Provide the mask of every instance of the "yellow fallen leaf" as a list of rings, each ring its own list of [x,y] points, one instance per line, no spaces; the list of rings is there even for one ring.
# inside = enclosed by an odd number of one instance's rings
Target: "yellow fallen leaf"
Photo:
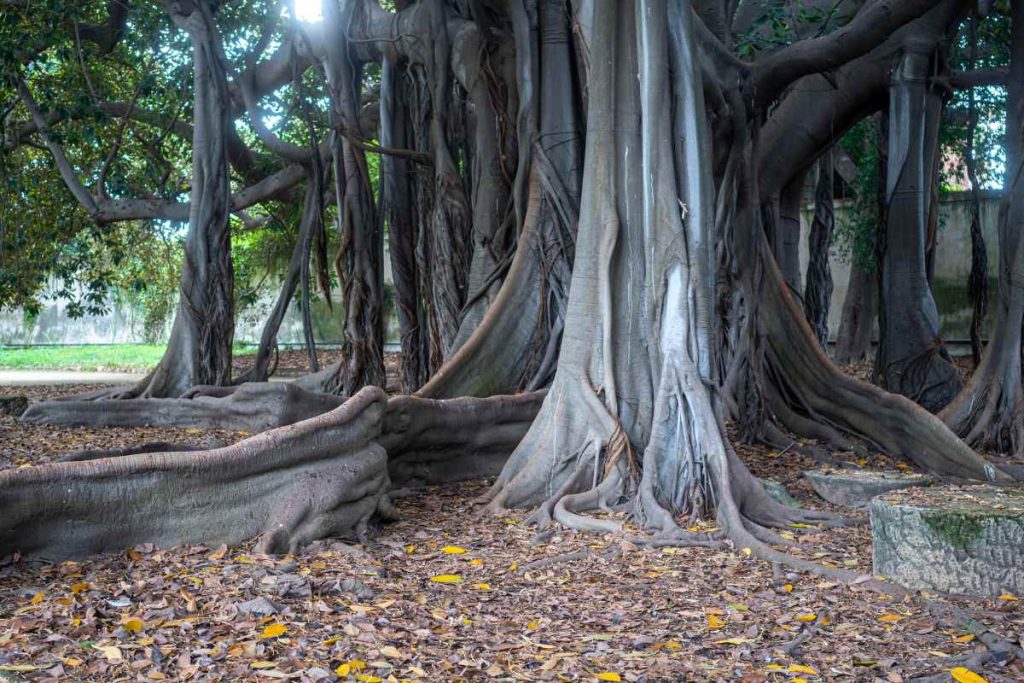
[[[748,557],[752,555],[752,549],[748,547],[744,547],[741,551],[744,555],[748,556]]]
[[[122,620],[122,625],[125,630],[134,633],[141,632],[144,628],[144,623],[142,619],[138,618],[129,618]]]
[[[528,629],[537,629],[540,623],[539,620],[533,620],[529,622],[528,623],[526,627]]]
[[[259,637],[265,639],[278,637],[285,634],[287,632],[287,628],[285,625],[277,623],[267,624]]]
[[[889,623],[895,623],[900,621],[904,618],[902,616],[890,613],[887,613],[878,618],[878,622]]]
[[[478,566],[478,567],[483,565],[483,561],[479,558],[475,558],[469,561],[472,566]]]
[[[74,657],[67,657],[61,662],[66,666],[73,668],[80,666],[83,662],[82,660]]]
[[[90,588],[90,584],[87,582],[80,582],[78,583],[72,584],[70,590],[72,594],[77,594],[87,590]]]
[[[379,677],[367,674],[357,674],[356,677],[357,681],[364,683],[382,683],[383,679]]]
[[[707,630],[712,631],[722,629],[726,624],[725,620],[713,614],[707,614]]]
[[[41,592],[36,592],[33,596],[30,601],[31,605],[36,605],[42,602],[45,598],[45,594]]]
[[[714,641],[715,644],[739,645],[748,643],[753,642],[752,639],[745,637],[733,637],[735,638],[730,638]]]
[[[813,675],[817,675],[817,671],[813,668],[805,665],[796,664],[792,664],[788,667],[787,671],[791,673],[800,673]]]
[[[490,590],[490,584],[485,582],[480,582],[482,583],[477,583],[473,584],[473,587],[479,590]]]
[[[812,622],[816,620],[817,616],[815,613],[806,613],[804,614],[800,614],[795,617],[796,621],[807,622]]]
[[[1017,601],[1020,599],[1011,593],[1005,593],[998,596],[998,600],[1009,601]]]
[[[798,677],[794,677],[796,678],[791,679],[791,683],[809,683],[806,679]]]
[[[792,584],[786,584],[783,586],[783,590],[787,592],[791,592],[795,589],[794,588]]]
[[[963,667],[956,667],[950,670],[950,673],[953,679],[959,683],[987,683],[986,679],[967,668]]]
[[[254,669],[266,669],[275,668],[277,665],[277,663],[271,661],[262,660],[256,661],[250,664],[250,667]]]
[[[967,643],[972,641],[976,638],[975,634],[967,634],[960,636],[951,638],[952,642],[957,643]]]
[[[652,647],[656,651],[662,649],[673,651],[678,651],[682,649],[681,645],[678,641],[670,640],[663,643],[657,643]]]
[[[430,581],[437,583],[450,584],[461,583],[462,579],[461,575],[451,574],[441,574],[430,577]]]
[[[212,561],[221,560],[226,556],[227,552],[227,546],[223,543],[219,548],[207,555],[207,559]]]
[[[622,680],[620,675],[616,673],[612,672],[602,672],[595,674],[596,680],[603,681],[617,682]]]
[[[387,657],[392,658],[401,658],[402,656],[401,652],[396,648],[392,646],[385,646],[380,649],[381,654]]]
[[[451,545],[447,545],[449,546],[444,546],[441,550],[442,553],[453,555],[461,555],[467,552],[465,548],[459,546]]]

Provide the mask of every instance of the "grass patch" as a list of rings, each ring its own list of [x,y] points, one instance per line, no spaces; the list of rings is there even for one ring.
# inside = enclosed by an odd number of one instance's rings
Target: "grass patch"
[[[114,344],[110,345],[87,345],[14,348],[0,347],[0,370],[64,370],[87,371],[143,371],[151,369],[163,356],[167,345],[151,344]],[[233,351],[237,356],[255,353],[255,346],[236,346]]]

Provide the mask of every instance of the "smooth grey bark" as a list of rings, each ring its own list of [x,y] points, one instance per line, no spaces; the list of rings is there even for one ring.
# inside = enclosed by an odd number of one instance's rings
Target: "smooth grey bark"
[[[834,354],[836,364],[844,365],[856,363],[872,358],[872,341],[877,315],[877,279],[873,271],[869,270],[868,266],[855,259],[851,267]]]
[[[571,273],[581,184],[582,137],[580,130],[577,98],[565,94],[577,92],[569,20],[560,1],[544,0],[534,7],[539,25],[530,27],[525,7],[514,6],[513,16],[524,15],[515,23],[517,43],[526,54],[517,54],[517,60],[542,59],[538,84],[525,81],[535,70],[531,64],[521,64],[517,83],[522,105],[529,113],[520,117],[519,140],[537,138],[536,144],[520,150],[519,167],[530,166],[522,228],[518,236],[516,251],[501,289],[474,332],[418,393],[426,397],[482,396],[536,389],[549,383],[558,357]]]
[[[803,200],[806,172],[799,172],[784,188],[776,203],[770,202],[774,231],[772,242],[775,258],[786,281],[797,295],[802,296],[803,285],[800,261],[801,223],[800,216]]]
[[[894,73],[890,93],[890,104],[885,233],[879,237],[880,261],[880,337],[875,369],[883,386],[891,391],[907,396],[932,412],[937,412],[955,397],[963,384],[939,335],[937,310],[928,281],[925,258],[937,146],[937,134],[942,104],[941,95],[928,83],[935,51],[930,44],[908,46]]]
[[[831,149],[820,157],[817,163],[817,176],[815,190],[815,203],[814,214],[808,237],[809,257],[803,300],[805,314],[810,325],[822,346],[827,346],[829,336],[828,321],[833,284],[829,262],[831,240],[834,227],[833,182],[833,155]]]
[[[116,551],[143,542],[163,547],[187,543],[236,544],[258,536],[257,552],[289,553],[314,540],[330,536],[364,538],[374,521],[396,516],[387,495],[392,482],[404,485],[447,482],[494,474],[527,430],[543,401],[543,392],[480,399],[432,400],[403,396],[389,399],[380,388],[366,387],[348,400],[322,394],[305,394],[305,402],[296,400],[298,390],[288,385],[244,384],[227,399],[194,399],[193,404],[234,402],[237,408],[248,402],[251,419],[267,416],[260,408],[291,405],[294,411],[313,408],[309,401],[319,401],[322,409],[293,424],[286,423],[230,446],[215,449],[150,451],[164,444],[102,452],[72,454],[66,461],[0,472],[0,559],[17,552],[26,557],[55,560]],[[264,397],[265,402],[242,398],[249,389]],[[232,412],[223,406],[207,413],[214,416]],[[182,404],[182,400],[152,399],[152,403]]]
[[[626,499],[635,518],[648,529],[677,538],[676,514],[701,514],[714,507],[732,539],[771,553],[749,530],[753,519],[768,525],[800,514],[773,502],[726,445],[713,405],[713,391],[702,375],[702,358],[714,359],[712,329],[698,314],[714,295],[692,263],[710,261],[712,212],[705,141],[702,91],[688,8],[644,0],[637,3],[592,3],[580,23],[588,26],[587,137],[578,239],[563,340],[555,379],[538,417],[487,496],[489,510],[498,511],[508,506],[539,506],[532,518],[543,526],[552,520],[576,528],[613,532],[619,525],[584,515],[587,510],[606,509]],[[673,115],[681,119],[686,138],[676,138]],[[667,69],[672,51],[676,70]]]

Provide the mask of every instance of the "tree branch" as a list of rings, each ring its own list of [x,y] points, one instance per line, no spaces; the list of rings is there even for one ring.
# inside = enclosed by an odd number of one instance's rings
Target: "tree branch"
[[[834,69],[872,50],[898,29],[936,6],[935,0],[879,0],[864,9],[847,25],[826,36],[799,41],[754,63],[747,101],[757,109],[774,100],[782,90],[802,76]]]
[[[1007,68],[980,68],[951,74],[949,78],[949,85],[954,89],[967,89],[978,87],[1001,85],[1007,85],[1009,74]]]

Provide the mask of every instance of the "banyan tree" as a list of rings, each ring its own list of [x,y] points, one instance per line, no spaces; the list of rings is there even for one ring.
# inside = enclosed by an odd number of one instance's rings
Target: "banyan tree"
[[[783,507],[770,498],[733,450],[730,438],[787,446],[797,437],[837,449],[876,449],[936,475],[1006,482],[1013,477],[974,449],[1016,453],[1022,444],[1021,352],[1024,102],[1024,4],[963,0],[809,1],[779,40],[764,13],[792,4],[718,0],[323,0],[319,21],[303,22],[274,2],[112,0],[74,13],[62,6],[34,16],[27,2],[4,3],[5,153],[28,153],[60,176],[68,196],[98,229],[128,219],[187,223],[179,306],[166,356],[139,386],[34,405],[23,418],[36,423],[229,425],[262,432],[231,447],[199,452],[131,451],[0,473],[0,548],[53,556],[116,548],[132,542],[237,541],[259,535],[266,550],[291,550],[322,535],[362,533],[372,517],[391,515],[390,482],[497,475],[484,509],[529,508],[534,522],[614,533],[621,524],[594,511],[620,510],[658,542],[708,544],[726,540],[782,560],[773,528],[796,522],[844,523],[831,515]],[[926,268],[941,110],[953,90],[1008,84],[1005,173],[995,329],[974,379],[963,385],[941,340]],[[841,373],[822,348],[826,274],[799,276],[799,212],[807,177],[817,181],[817,272],[828,266],[833,148],[852,125],[879,113],[888,120],[884,228],[879,230],[880,387]],[[294,248],[252,372],[230,377],[233,321],[231,231],[282,206],[301,207]],[[342,361],[290,385],[265,383],[276,328],[293,297],[333,283],[341,290]],[[952,70],[949,54],[969,24],[994,18],[1012,25],[1008,68]],[[192,169],[185,183],[144,189],[139,171],[153,135],[176,138]],[[384,255],[388,254],[401,343],[400,396],[384,394]],[[176,98],[115,77],[140,53],[164,81],[178,73]],[[85,105],[70,108],[55,83],[91,80]],[[720,522],[717,538],[684,533],[684,519],[712,515]],[[73,139],[83,117],[99,118],[105,138],[90,146]],[[327,231],[334,231],[335,255],[327,253]],[[7,40],[17,30],[33,40]]]

